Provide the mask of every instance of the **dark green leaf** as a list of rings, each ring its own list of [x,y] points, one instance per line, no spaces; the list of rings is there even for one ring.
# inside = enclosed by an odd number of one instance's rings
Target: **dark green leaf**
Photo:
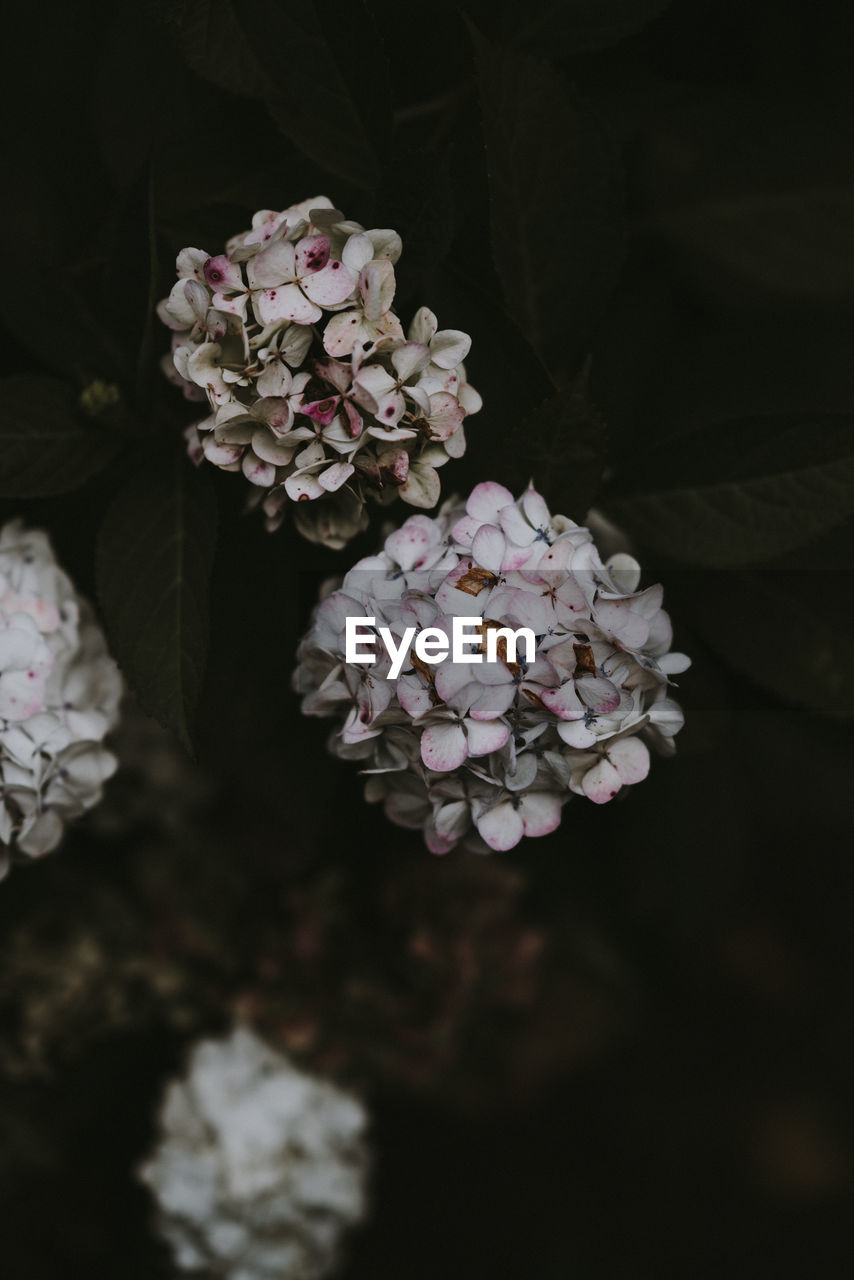
[[[379,179],[379,162],[370,136],[381,136],[380,122],[369,118],[378,99],[383,98],[385,79],[380,47],[374,38],[364,7],[356,3],[334,20],[306,0],[298,6],[285,6],[277,0],[188,0],[180,14],[181,44],[188,61],[198,73],[224,89],[264,100],[279,130],[316,163],[361,188],[372,189]],[[357,79],[352,84],[345,73],[352,70]]]
[[[552,2],[520,6],[516,2],[510,5],[514,34],[522,45],[548,57],[571,56],[605,48],[615,44],[639,31],[663,12],[671,0],[552,0]]]
[[[839,603],[851,597],[852,584],[850,570],[833,573],[833,588],[829,591],[830,577],[822,564],[817,570],[771,568],[703,575],[699,590],[692,593],[688,616],[709,646],[726,665],[747,675],[752,682],[787,703],[835,717],[854,716],[854,688],[849,677],[852,651],[851,611]]]
[[[747,191],[689,204],[659,217],[656,228],[678,249],[704,260],[712,271],[725,273],[723,281],[732,288],[744,283],[792,299],[820,299],[830,301],[849,298],[854,294],[854,260],[851,255],[851,227],[854,216],[854,187],[830,187],[802,190]]]
[[[3,450],[3,466],[0,472],[0,496],[16,498],[43,497],[68,492],[80,486],[113,458],[121,442],[114,429],[85,416],[80,410],[78,395],[71,384],[50,377],[14,376],[0,380],[0,444]]]
[[[197,74],[221,88],[233,93],[264,100],[272,90],[271,84],[255,53],[231,0],[183,0],[172,19],[177,25],[181,50],[188,63]]]
[[[216,501],[206,469],[196,472],[185,458],[155,454],[145,457],[116,496],[99,533],[96,557],[98,590],[112,650],[145,710],[175,731],[186,748],[192,752],[192,728],[203,677],[208,641],[209,585],[216,541]]]
[[[620,272],[624,251],[622,171],[616,148],[601,126],[574,97],[551,65],[519,54],[517,49],[495,46],[475,33],[476,62],[489,169],[491,235],[494,257],[509,310],[559,386],[566,383],[586,350],[593,326],[610,298]]]
[[[594,500],[601,480],[605,458],[606,428],[601,415],[588,394],[585,376],[575,387],[546,398],[536,411],[525,418],[497,455],[490,469],[490,476],[508,484],[515,492],[521,480],[532,479],[536,488],[545,496],[552,509],[582,522]]]
[[[666,556],[698,564],[723,567],[749,564],[774,557],[806,543],[846,520],[854,511],[854,421],[835,417],[828,421],[818,414],[813,421],[806,417],[796,429],[784,422],[764,421],[761,439],[756,437],[749,422],[723,424],[709,435],[713,452],[705,471],[714,477],[628,498],[614,499],[608,510],[648,547]],[[666,464],[669,472],[678,471],[678,454],[672,452]],[[720,474],[728,462],[729,478]]]

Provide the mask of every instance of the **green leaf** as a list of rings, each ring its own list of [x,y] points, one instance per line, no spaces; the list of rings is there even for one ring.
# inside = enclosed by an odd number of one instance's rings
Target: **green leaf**
[[[812,420],[805,418],[797,429],[780,427],[775,439],[772,422],[763,423],[762,439],[756,441],[749,421],[726,423],[709,435],[713,444],[706,471],[719,472],[724,459],[729,459],[730,478],[722,476],[609,502],[608,512],[651,549],[672,558],[703,565],[725,567],[757,563],[799,547],[845,521],[854,511],[854,421],[833,416],[829,420],[818,415]],[[678,471],[678,453],[670,453],[667,470]]]
[[[48,496],[69,492],[79,487],[111,461],[122,442],[115,429],[88,419],[79,409],[78,395],[71,384],[54,378],[22,375],[0,379],[0,443],[4,463],[0,472],[0,497],[22,499]]]
[[[271,84],[256,56],[231,0],[183,0],[173,18],[178,30],[179,45],[188,64],[197,74],[228,92],[263,100],[272,90]]]
[[[754,683],[788,704],[837,718],[854,717],[854,688],[850,679],[851,636],[848,620],[839,608],[839,596],[851,595],[851,569],[833,574],[834,589],[826,590],[830,576],[822,563],[818,570],[766,568],[702,575],[702,581],[686,607],[686,615],[709,646],[728,667],[741,671]],[[798,601],[806,602],[802,608],[792,607]],[[730,620],[737,624],[735,629],[725,623]]]
[[[185,0],[180,13],[180,40],[186,59],[197,73],[228,91],[262,99],[280,131],[300,150],[319,165],[360,188],[374,190],[380,176],[380,164],[371,138],[390,134],[389,120],[365,122],[377,100],[384,99],[386,74],[381,62],[381,52],[362,4],[355,3],[333,21],[309,0],[288,7],[276,0]],[[351,71],[357,78],[352,84],[347,77]]]
[[[215,548],[217,516],[215,498],[206,469],[195,471],[185,458],[152,454],[140,460],[108,511],[98,536],[96,563],[98,591],[112,651],[145,710],[173,730],[192,754],[192,728],[203,678],[208,643],[209,587]]]
[[[854,293],[854,263],[851,256],[851,226],[854,215],[854,187],[829,186],[811,189],[748,191],[709,198],[658,216],[656,227],[676,248],[704,261],[712,272],[723,272],[723,283],[731,290],[745,284],[793,300],[825,300],[831,302],[849,299]]]
[[[520,7],[515,1],[509,6],[512,16],[514,33],[522,45],[548,57],[571,56],[607,48],[636,33],[661,14],[671,0],[560,0]]]
[[[550,396],[526,418],[496,454],[489,474],[516,491],[520,481],[520,468],[524,473],[522,480],[532,479],[553,510],[582,523],[595,499],[603,473],[607,435],[604,420],[588,393],[586,373],[573,388]]]
[[[548,369],[556,385],[564,385],[576,371],[589,343],[591,331],[611,296],[620,273],[625,247],[622,170],[617,149],[600,124],[573,96],[550,64],[519,54],[518,49],[494,46],[474,31],[477,71],[489,171],[491,238],[495,263],[511,314]]]

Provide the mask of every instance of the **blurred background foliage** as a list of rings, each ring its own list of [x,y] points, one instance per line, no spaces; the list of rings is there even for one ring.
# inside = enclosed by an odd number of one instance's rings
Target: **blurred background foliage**
[[[163,732],[133,704],[116,746],[125,763],[103,807],[77,828],[58,857],[15,872],[0,892],[2,1258],[14,1280],[68,1275],[72,1263],[94,1277],[171,1275],[169,1259],[151,1232],[149,1202],[128,1173],[151,1139],[153,1104],[192,1035],[221,1029],[237,1010],[298,1057],[365,1088],[374,1106],[379,1157],[374,1220],[356,1241],[347,1276],[470,1277],[847,1276],[852,1180],[852,900],[850,778],[854,296],[853,15],[844,1],[620,0],[409,6],[378,0],[292,6],[273,0],[152,0],[132,5],[53,6],[9,15],[6,101],[0,511],[50,528],[60,560],[94,600],[141,705],[171,728]],[[496,858],[435,860],[361,801],[359,778],[325,754],[325,725],[303,722],[288,684],[294,651],[320,580],[375,544],[380,524],[340,555],[243,517],[241,485],[187,465],[180,431],[193,414],[157,369],[168,338],[152,314],[184,244],[215,251],[261,207],[279,208],[321,191],[366,226],[392,226],[402,233],[401,315],[424,303],[474,338],[468,372],[485,399],[464,458],[441,473],[446,494],[492,477],[519,489],[532,474],[554,507],[580,520],[594,501],[634,537],[647,581],[662,579],[679,646],[695,659],[679,693],[688,717],[677,755],[627,798],[600,811],[575,800],[557,834]],[[178,579],[168,552],[177,537],[184,548]]]

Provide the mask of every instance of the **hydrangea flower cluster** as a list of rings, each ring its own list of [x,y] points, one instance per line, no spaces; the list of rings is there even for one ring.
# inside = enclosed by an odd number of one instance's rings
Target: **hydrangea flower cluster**
[[[603,562],[590,530],[551,512],[532,486],[517,500],[499,483],[482,483],[475,487],[462,510],[447,502],[435,518],[416,514],[386,538],[382,552],[359,561],[316,609],[310,630],[299,647],[295,684],[305,714],[335,717],[341,722],[329,745],[336,755],[358,761],[367,775],[366,799],[383,802],[390,820],[423,832],[429,849],[444,854],[459,842],[500,851],[514,847],[524,835],[542,836],[558,828],[563,803],[575,792],[601,805],[648,775],[650,743],[668,754],[684,717],[670,695],[671,678],[689,667],[686,656],[671,651],[672,632],[659,585],[639,591],[640,567],[623,551]],[[478,665],[449,660],[431,666],[418,657],[411,642],[397,679],[388,679],[392,664],[379,638],[373,666],[346,662],[346,619],[372,616],[402,644],[407,632],[432,627],[450,637],[454,617],[481,617]],[[530,628],[537,638],[533,661],[514,659],[501,638],[493,661],[487,659],[486,633],[499,625]]]
[[[114,771],[118,761],[101,743],[117,720],[123,683],[90,610],[56,562],[48,538],[43,532],[26,530],[20,521],[11,521],[0,530],[0,847],[0,876],[8,870],[11,850],[36,857],[57,847],[66,823],[98,803],[104,782]]]
[[[263,209],[254,215],[251,229],[232,238],[221,255],[187,247],[177,257],[178,280],[157,312],[173,333],[172,354],[163,367],[191,400],[207,400],[210,413],[187,431],[189,454],[199,464],[204,458],[225,471],[241,471],[254,488],[270,529],[280,526],[287,505],[293,502],[298,529],[310,539],[339,549],[368,523],[363,503],[367,493],[385,503],[397,495],[412,506],[431,508],[441,493],[437,468],[465,451],[464,418],[481,407],[480,397],[467,382],[463,363],[470,349],[470,336],[458,330],[440,330],[434,313],[422,306],[406,331],[392,308],[396,287],[394,266],[403,250],[399,234],[387,229],[368,230],[346,218],[322,195],[278,212]]]
[[[363,1138],[368,1116],[360,1102],[335,1086],[300,1071],[246,1028],[238,1028],[226,1039],[197,1042],[184,1077],[169,1084],[161,1113],[161,1141],[139,1173],[158,1201],[162,1233],[172,1246],[178,1267],[236,1280],[313,1280],[328,1274],[337,1263],[344,1230],[360,1221],[366,1210],[367,1149]]]

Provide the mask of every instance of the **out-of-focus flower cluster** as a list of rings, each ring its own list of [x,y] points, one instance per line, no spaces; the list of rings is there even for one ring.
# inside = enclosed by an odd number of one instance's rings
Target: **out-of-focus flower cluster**
[[[203,1040],[194,1047],[185,1076],[169,1084],[161,1113],[161,1140],[139,1173],[157,1199],[161,1232],[172,1246],[179,1269],[198,1270],[233,1280],[314,1280],[328,1274],[337,1262],[344,1232],[365,1215],[368,1154],[364,1136],[368,1118],[360,1101],[332,1084],[300,1071],[246,1028],[238,1028],[225,1040]]]
[[[280,211],[256,212],[251,229],[229,240],[225,253],[212,256],[200,249],[185,248],[177,258],[178,281],[157,312],[173,332],[172,353],[163,366],[191,400],[207,400],[210,414],[187,431],[191,458],[242,473],[254,488],[270,529],[279,527],[288,504],[293,502],[296,522],[304,536],[338,549],[367,524],[364,502],[367,493],[386,503],[396,495],[415,507],[434,507],[441,491],[437,468],[465,451],[464,418],[480,409],[480,398],[467,382],[463,363],[470,349],[470,336],[457,330],[440,330],[434,313],[422,306],[406,331],[392,308],[396,287],[394,266],[403,250],[400,237],[390,229],[367,230],[346,218],[323,196]]]
[[[603,562],[589,529],[552,514],[532,486],[517,500],[499,483],[476,486],[462,510],[448,502],[436,517],[414,516],[387,537],[381,553],[360,560],[319,606],[299,650],[295,682],[305,714],[336,717],[341,723],[329,743],[336,755],[357,761],[368,775],[366,798],[383,802],[390,820],[423,832],[430,850],[443,854],[460,842],[500,851],[514,847],[524,835],[541,837],[559,826],[562,806],[573,792],[601,804],[648,775],[650,744],[669,754],[684,717],[670,695],[671,677],[688,668],[687,657],[671,651],[672,632],[659,585],[639,592],[640,567],[626,552]],[[374,666],[346,662],[346,619],[371,616],[390,631],[397,646],[429,626],[451,639],[454,617],[481,617],[479,664],[445,661],[430,666],[417,656],[410,638],[399,676],[390,680],[391,660],[379,636]],[[513,661],[504,638],[498,641],[494,660],[487,660],[487,632],[498,625],[531,628],[537,639],[533,661],[526,661],[523,648]]]
[[[8,869],[11,850],[36,857],[57,847],[66,822],[94,806],[101,797],[103,783],[115,771],[117,760],[101,743],[116,722],[123,683],[87,604],[78,597],[68,577],[57,564],[45,533],[27,530],[16,520],[0,529],[0,847],[0,876]]]

